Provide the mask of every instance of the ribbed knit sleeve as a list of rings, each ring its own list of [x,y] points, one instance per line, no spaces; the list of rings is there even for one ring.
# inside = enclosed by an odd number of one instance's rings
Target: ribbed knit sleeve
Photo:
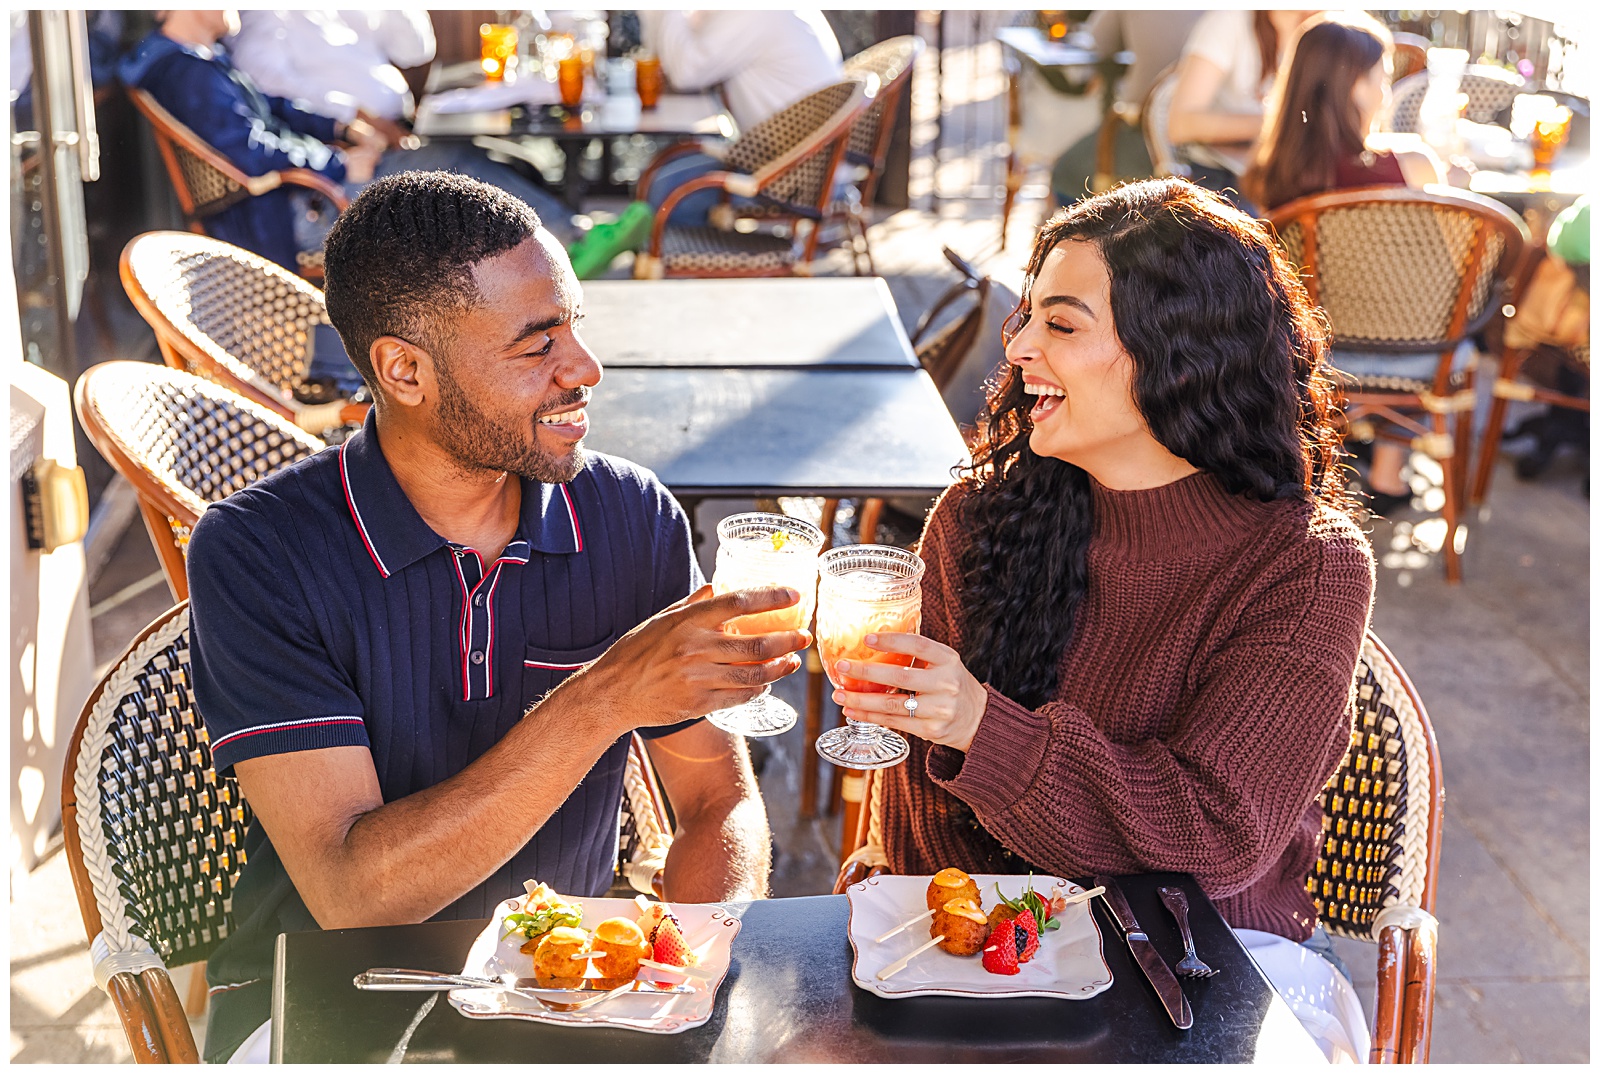
[[[1126,562],[1151,544],[1092,553],[1090,614],[1102,617],[1076,634],[1063,659],[1062,687],[1048,703],[1030,710],[989,685],[986,711],[967,752],[921,743],[909,763],[924,768],[890,778],[885,844],[906,840],[890,860],[920,870],[985,861],[987,839],[1029,864],[1068,876],[1164,871],[1191,872],[1235,924],[1301,937],[1310,930],[1303,885],[1314,845],[1316,797],[1349,746],[1352,679],[1369,616],[1374,566],[1364,537],[1342,516],[1323,517],[1300,505],[1259,507],[1258,530],[1233,554],[1213,548],[1177,550],[1169,561]],[[922,553],[929,564],[923,632],[955,635],[959,621],[960,577],[951,572],[963,540],[954,511],[939,511],[930,522]],[[968,809],[982,831],[960,830],[962,807]],[[1180,506],[1209,511],[1209,500],[1195,499]]]

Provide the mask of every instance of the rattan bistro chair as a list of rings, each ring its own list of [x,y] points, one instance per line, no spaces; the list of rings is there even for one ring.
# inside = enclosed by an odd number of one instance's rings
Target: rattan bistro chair
[[[1437,921],[1434,917],[1444,795],[1436,740],[1421,698],[1393,655],[1374,634],[1368,633],[1357,664],[1354,695],[1355,714],[1349,751],[1322,791],[1322,845],[1306,885],[1327,932],[1379,945],[1378,970],[1370,1062],[1427,1062],[1436,974]],[[833,891],[837,895],[868,877],[888,871],[881,830],[881,781],[870,771],[865,804]]]
[[[824,87],[751,128],[720,153],[723,169],[702,175],[674,189],[655,213],[648,250],[635,256],[635,278],[694,277],[747,277],[808,275],[820,236],[820,222],[826,214],[853,124],[873,102],[880,86],[876,76],[868,75]],[[737,230],[735,213],[728,204],[716,206],[709,226],[670,225],[669,216],[685,197],[704,189],[754,200],[779,216],[803,218],[810,226],[789,235]],[[704,146],[681,142],[657,155],[640,179],[638,190],[647,190],[661,163]]]
[[[1455,348],[1501,314],[1507,281],[1514,275],[1529,234],[1517,215],[1493,199],[1440,186],[1417,190],[1391,186],[1353,189],[1304,197],[1275,209],[1267,217],[1292,261],[1301,267],[1311,300],[1325,309],[1332,329],[1334,347],[1356,351],[1438,356],[1435,374],[1429,379],[1343,376],[1344,418],[1353,432],[1405,443],[1437,460],[1443,472],[1445,535],[1442,548],[1448,581],[1460,582],[1461,572],[1457,533],[1464,494],[1475,401],[1473,368],[1453,372]]]
[[[279,416],[214,383],[185,372],[142,362],[117,361],[93,366],[80,377],[75,388],[75,404],[80,423],[97,450],[136,490],[142,515],[176,600],[188,597],[184,557],[190,531],[208,505],[325,447],[322,441]]]
[[[1525,90],[1526,82],[1520,75],[1489,65],[1474,64],[1467,67],[1462,77],[1459,91],[1468,97],[1462,116],[1472,122],[1487,124],[1499,122],[1511,107],[1513,99]],[[1382,126],[1387,130],[1408,133],[1417,133],[1421,106],[1428,85],[1429,75],[1425,68],[1395,81],[1388,110]]]
[[[70,871],[91,950],[96,983],[110,995],[138,1062],[199,1062],[186,1014],[169,976],[169,968],[204,961],[230,932],[233,886],[247,858],[243,843],[253,816],[233,776],[219,777],[213,766],[207,731],[194,704],[191,682],[188,604],[183,602],[164,613],[134,640],[89,696],[68,749],[63,782],[64,839]],[[625,770],[617,874],[634,890],[658,895],[671,833],[662,797],[640,738],[633,736]]]
[[[131,88],[127,91],[135,106],[149,122],[188,228],[196,234],[206,234],[205,219],[251,197],[263,195],[284,185],[300,186],[320,193],[340,212],[349,204],[342,186],[309,169],[291,168],[269,172],[260,176],[249,176],[168,112],[152,95],[142,89]],[[321,254],[311,255],[301,254],[302,271],[310,278],[322,278]]]
[[[299,402],[293,393],[307,378],[314,328],[329,323],[321,290],[272,262],[233,245],[208,237],[170,231],[145,233],[131,240],[121,253],[120,272],[124,287],[135,307],[154,330],[166,364],[213,380],[293,421],[302,428],[318,433],[364,416],[366,406],[343,401],[312,405]]]
[[[842,222],[852,239],[858,276],[864,260],[867,275],[876,275],[868,236],[867,209],[872,203],[884,170],[899,104],[910,82],[916,60],[923,50],[925,44],[920,37],[905,35],[875,44],[845,61],[844,72],[848,77],[861,78],[869,74],[878,78],[880,86],[877,96],[851,127],[845,154],[845,163],[857,169],[857,174],[844,199],[835,199],[830,203],[825,223]]]
[[[1190,170],[1170,138],[1169,123],[1172,99],[1178,83],[1178,68],[1174,63],[1156,77],[1140,106],[1139,113],[1141,130],[1154,175],[1187,177]]]

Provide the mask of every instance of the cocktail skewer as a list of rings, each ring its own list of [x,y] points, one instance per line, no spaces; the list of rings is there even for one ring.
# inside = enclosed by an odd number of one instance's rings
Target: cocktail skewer
[[[911,918],[877,938],[874,942],[882,943],[902,931],[933,916],[936,910],[930,909]]]
[[[943,934],[933,938],[901,959],[885,968],[876,975],[879,980],[886,980],[901,971],[915,958],[945,940]]]
[[[700,980],[711,980],[715,976],[712,972],[698,967],[690,966],[681,966],[660,962],[650,959],[640,959],[638,964],[645,967],[677,974]]]
[[[1093,888],[1065,896],[1060,897],[1065,905],[1071,905],[1089,900],[1093,897],[1103,894],[1106,889],[1098,886]]]

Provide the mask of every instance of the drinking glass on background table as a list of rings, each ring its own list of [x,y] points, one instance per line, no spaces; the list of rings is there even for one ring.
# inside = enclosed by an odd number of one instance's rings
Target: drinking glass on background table
[[[715,594],[781,584],[795,589],[802,595],[796,606],[734,618],[723,625],[725,633],[747,635],[808,629],[816,603],[818,556],[825,539],[821,531],[803,520],[764,512],[749,512],[726,517],[718,526],[719,543],[712,586]],[[707,721],[723,730],[752,738],[780,734],[794,725],[798,717],[795,708],[773,695],[769,685],[759,696],[742,705],[710,713]]]
[[[518,42],[518,29],[513,25],[484,23],[480,25],[481,65],[487,80],[492,82],[503,81],[509,70],[515,66]]]
[[[566,107],[570,109],[578,108],[582,100],[584,81],[584,64],[582,55],[575,53],[564,57],[558,61],[557,78],[561,102]]]
[[[646,52],[638,56],[635,66],[635,75],[636,89],[643,109],[652,109],[656,107],[661,95],[663,84],[662,68],[659,58]]]
[[[838,690],[890,693],[890,687],[841,675],[835,667],[840,660],[912,666],[912,656],[879,651],[866,646],[867,633],[917,633],[920,629],[922,560],[912,552],[890,546],[860,545],[833,549],[821,557],[817,622],[817,644],[829,680]],[[847,718],[844,725],[820,736],[816,748],[820,756],[837,766],[859,770],[887,768],[907,759],[909,747],[904,737],[881,727]]]

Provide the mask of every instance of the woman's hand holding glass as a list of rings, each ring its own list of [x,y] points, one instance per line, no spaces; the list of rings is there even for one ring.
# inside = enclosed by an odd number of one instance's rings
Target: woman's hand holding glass
[[[841,676],[885,686],[904,693],[859,692],[836,688],[832,697],[847,718],[868,722],[965,752],[970,746],[987,707],[987,690],[965,667],[958,653],[950,647],[917,634],[881,633],[865,635],[864,641],[871,650],[910,656],[917,666],[906,667],[895,664],[845,659],[835,665]],[[907,713],[905,692],[917,696],[916,715]]]

